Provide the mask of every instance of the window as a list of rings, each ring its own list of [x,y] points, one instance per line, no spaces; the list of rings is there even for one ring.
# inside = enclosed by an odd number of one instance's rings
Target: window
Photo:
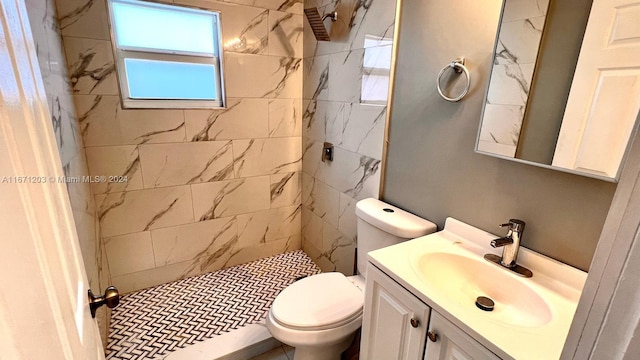
[[[367,34],[364,45],[363,74],[361,88],[361,103],[377,105],[386,105],[387,103],[389,88],[393,39],[375,37]]]
[[[109,10],[119,83],[121,91],[123,106],[129,108],[182,108],[223,107],[224,103],[221,60],[219,16],[217,12],[206,11],[134,0],[109,0]]]

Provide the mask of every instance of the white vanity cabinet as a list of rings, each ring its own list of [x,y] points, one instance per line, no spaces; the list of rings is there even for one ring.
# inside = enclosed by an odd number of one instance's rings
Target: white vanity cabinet
[[[360,353],[360,359],[365,360],[391,359],[406,360],[422,359],[426,340],[430,311],[429,307],[370,263],[367,268],[365,300]]]
[[[456,326],[437,313],[411,293],[373,265],[369,264],[367,270],[367,278],[360,353],[360,360],[386,360],[390,359],[407,360],[499,360],[501,359]]]
[[[480,344],[467,334],[436,312],[432,312],[430,318],[428,338],[424,360],[500,360],[500,358]]]

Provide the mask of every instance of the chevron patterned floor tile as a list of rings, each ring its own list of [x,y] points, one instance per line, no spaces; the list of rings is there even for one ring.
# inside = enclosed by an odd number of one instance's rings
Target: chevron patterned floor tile
[[[264,318],[276,295],[299,277],[320,273],[320,269],[302,250],[298,250],[262,259],[249,263],[165,284],[123,296],[119,305],[112,313],[109,337],[106,353],[106,359],[125,359],[132,360],[161,358],[169,352],[258,321]]]

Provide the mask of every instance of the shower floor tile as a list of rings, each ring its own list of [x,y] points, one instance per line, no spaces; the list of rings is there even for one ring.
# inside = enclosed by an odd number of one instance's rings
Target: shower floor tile
[[[119,305],[112,313],[109,337],[106,353],[106,359],[159,359],[168,353],[192,344],[264,319],[267,312],[277,294],[299,277],[320,273],[320,269],[302,250],[298,250],[262,259],[249,263],[153,287],[123,296]]]

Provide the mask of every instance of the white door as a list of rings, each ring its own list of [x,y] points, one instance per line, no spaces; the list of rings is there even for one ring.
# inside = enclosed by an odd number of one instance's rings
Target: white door
[[[628,141],[633,130],[640,106],[640,0],[594,0],[570,92],[552,165],[586,172],[612,178],[618,178],[620,164],[625,154]]]
[[[428,334],[429,340],[426,345],[426,351],[424,360],[499,360],[501,359],[468,335],[437,313],[432,311]]]
[[[412,360],[421,359],[424,351],[427,328],[429,321],[430,308],[378,269],[369,264],[367,268],[367,280],[361,341],[360,356],[361,360]]]
[[[104,358],[97,326],[91,316],[88,305],[88,283],[82,260],[65,184],[56,182],[63,175],[49,114],[25,7],[23,0],[0,0],[0,359],[74,359],[91,360]]]

